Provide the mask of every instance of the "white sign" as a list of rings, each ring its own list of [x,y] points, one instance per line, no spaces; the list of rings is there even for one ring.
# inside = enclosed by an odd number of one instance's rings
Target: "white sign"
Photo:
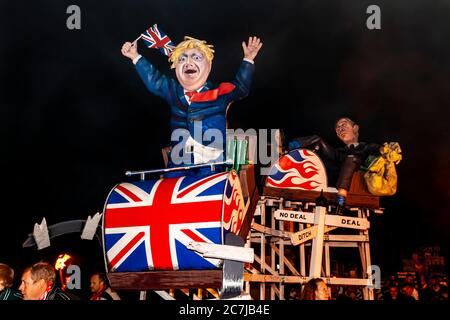
[[[370,227],[370,223],[367,219],[363,218],[350,217],[346,216],[332,215],[326,215],[325,220],[325,224],[331,226],[341,227],[348,228],[363,230],[369,229]]]
[[[325,217],[325,225],[339,227],[357,229],[361,230],[365,230],[370,228],[370,222],[365,218],[347,217],[349,216],[331,215],[327,214]],[[314,224],[315,213],[311,212],[294,211],[286,210],[276,210],[274,213],[274,218],[278,220],[289,221]]]
[[[274,213],[274,218],[278,220],[289,221],[304,223],[314,223],[314,216],[315,214],[311,212],[294,211],[286,210],[276,210]]]
[[[292,234],[291,237],[291,241],[293,245],[298,245],[312,239],[316,237],[317,235],[318,226],[313,226],[311,227],[303,230]],[[324,234],[332,230],[337,229],[334,227],[329,227],[325,226]]]
[[[313,226],[313,227],[308,228],[298,232],[292,234],[291,237],[291,241],[293,245],[298,245],[312,239],[317,236],[317,231],[318,227],[317,226]]]

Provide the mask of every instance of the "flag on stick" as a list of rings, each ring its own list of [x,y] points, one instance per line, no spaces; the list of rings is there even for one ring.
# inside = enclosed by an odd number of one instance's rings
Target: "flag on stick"
[[[163,31],[158,28],[157,24],[152,25],[154,26],[148,29],[135,40],[136,41],[141,38],[142,38],[148,47],[149,48],[159,49],[161,53],[165,55],[170,57],[171,53],[175,49],[175,45],[172,41]]]

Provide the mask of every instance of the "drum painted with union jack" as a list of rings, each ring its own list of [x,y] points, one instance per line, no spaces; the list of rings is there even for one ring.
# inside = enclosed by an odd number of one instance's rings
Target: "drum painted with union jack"
[[[204,258],[198,253],[187,248],[191,241],[220,244],[224,244],[225,235],[229,232],[237,234],[241,227],[244,216],[244,201],[239,178],[235,171],[198,176],[189,176],[120,183],[113,188],[108,197],[104,207],[103,224],[104,251],[108,270],[112,272],[132,272],[154,270],[172,270],[215,269],[220,267],[221,259]]]
[[[305,149],[295,149],[284,155],[272,166],[266,179],[266,187],[270,187],[288,189],[295,189],[311,191],[319,191],[327,189],[327,177],[325,168],[322,161],[315,152]]]

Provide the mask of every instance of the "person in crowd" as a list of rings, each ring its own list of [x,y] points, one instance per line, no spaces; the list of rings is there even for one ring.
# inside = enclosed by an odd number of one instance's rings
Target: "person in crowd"
[[[405,276],[404,283],[402,290],[402,291],[404,294],[412,296],[415,300],[419,300],[419,293],[416,287],[416,284],[415,277],[409,274]]]
[[[419,287],[421,289],[425,289],[427,286],[426,279],[428,278],[428,274],[426,266],[423,261],[423,260],[417,252],[413,252],[412,255],[412,259],[414,267],[414,270],[416,274],[416,278],[418,279]]]
[[[401,290],[404,295],[408,297],[412,297],[415,300],[419,300],[419,296],[418,292],[412,283],[405,283],[402,288],[402,290]]]
[[[11,267],[6,264],[0,263],[0,300],[19,300],[23,299],[21,293],[16,290],[12,288],[14,280],[14,271]]]
[[[420,292],[421,300],[428,301],[436,301],[447,300],[448,298],[448,288],[441,284],[440,279],[440,277],[436,275],[432,275],[429,280],[428,286]]]
[[[108,279],[104,273],[95,273],[91,276],[90,283],[90,287],[92,294],[90,300],[121,300],[118,294],[110,287]]]
[[[329,291],[327,286],[325,282],[320,278],[313,278],[307,282],[303,288],[301,300],[329,300],[330,298]]]
[[[399,287],[394,285],[391,285],[386,293],[383,298],[384,301],[395,301],[402,302],[411,301],[415,301],[415,299],[413,297],[404,295],[399,289]]]
[[[25,269],[22,275],[19,290],[21,291],[24,300],[80,300],[77,296],[67,292],[63,292],[56,284],[56,274],[52,265],[46,262],[38,262]]]

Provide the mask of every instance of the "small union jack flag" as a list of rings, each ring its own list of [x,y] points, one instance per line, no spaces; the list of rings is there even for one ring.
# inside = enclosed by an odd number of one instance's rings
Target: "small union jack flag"
[[[154,25],[145,31],[141,36],[141,37],[149,48],[159,49],[161,53],[169,57],[176,46],[171,40],[163,31],[158,28],[157,24]]]
[[[119,184],[111,192],[105,205],[104,228],[105,250],[110,270],[119,272],[134,271],[194,269],[215,269],[219,267],[221,260],[202,257],[199,253],[186,248],[191,241],[210,243],[223,244],[223,232],[232,229],[227,226],[235,223],[237,213],[242,209],[242,194],[239,182],[234,183],[237,177],[235,172],[228,173],[224,172],[205,176],[191,176],[132,182]],[[234,194],[231,190],[227,192],[230,182],[239,189],[239,200],[229,199],[227,193]],[[226,220],[222,222],[224,207],[231,206],[226,211]]]

